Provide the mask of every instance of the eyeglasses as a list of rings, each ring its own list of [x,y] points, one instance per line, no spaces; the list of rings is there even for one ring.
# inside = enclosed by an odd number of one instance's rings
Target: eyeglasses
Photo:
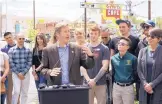
[[[119,42],[118,45],[123,46],[128,46],[128,44],[121,42]]]
[[[109,37],[100,37],[103,39],[107,39]]]
[[[25,38],[19,38],[19,40],[25,40]]]
[[[149,26],[144,26],[141,28],[145,29],[149,29],[151,27]]]

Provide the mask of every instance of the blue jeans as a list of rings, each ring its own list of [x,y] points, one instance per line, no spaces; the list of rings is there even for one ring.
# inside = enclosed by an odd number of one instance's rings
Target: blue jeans
[[[1,104],[4,104],[5,102],[6,94],[1,94]]]
[[[6,96],[6,94],[1,94],[1,104],[4,104]],[[8,80],[6,76],[5,85],[6,91],[8,87]],[[1,76],[2,76],[2,75],[1,74]]]
[[[35,80],[35,82],[37,90],[38,90],[39,86],[39,84],[43,84],[41,83],[47,84],[47,80],[46,80],[45,76],[41,75],[40,72],[37,72],[38,80]],[[38,91],[39,102],[40,100],[40,95]]]

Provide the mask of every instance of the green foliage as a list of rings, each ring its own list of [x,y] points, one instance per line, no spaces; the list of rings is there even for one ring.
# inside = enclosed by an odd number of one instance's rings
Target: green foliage
[[[162,17],[155,17],[157,18],[153,19],[156,23],[156,26],[160,28],[162,28]]]
[[[142,19],[140,19],[135,16],[131,16],[129,17],[133,24],[140,25],[140,23],[144,22],[144,20]]]
[[[136,100],[134,104],[139,104],[138,100],[137,102]]]
[[[33,21],[31,20],[32,21],[28,21],[28,28],[27,35],[29,39],[33,42],[35,41],[35,36],[36,38],[37,31],[33,29]]]

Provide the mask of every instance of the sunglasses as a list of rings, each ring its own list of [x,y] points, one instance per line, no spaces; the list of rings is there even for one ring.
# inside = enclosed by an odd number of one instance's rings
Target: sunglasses
[[[123,46],[128,46],[128,44],[121,42],[119,42],[118,45]]]
[[[151,27],[149,26],[144,26],[141,28],[145,29],[149,29]]]
[[[148,35],[147,38],[151,37],[149,38],[153,39],[158,37],[152,35]]]
[[[25,38],[19,38],[19,40],[25,40]]]
[[[100,37],[103,39],[107,39],[109,37]]]

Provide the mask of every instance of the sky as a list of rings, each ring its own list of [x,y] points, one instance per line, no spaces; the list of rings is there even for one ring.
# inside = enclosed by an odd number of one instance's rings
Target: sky
[[[36,0],[36,17],[51,17],[60,18],[64,18],[68,20],[75,20],[82,16],[84,12],[84,8],[80,8],[80,2],[82,2],[85,0]],[[33,14],[32,9],[33,11],[32,5],[32,1],[34,0],[7,0],[7,10],[7,14],[10,14],[22,16],[32,16]],[[148,7],[147,0],[132,0],[132,5],[135,5],[141,3],[142,1],[146,1],[141,4],[132,8],[133,12],[138,16],[147,18],[147,13],[148,13],[147,9]],[[162,12],[160,12],[159,8],[161,8],[162,2],[162,0],[152,0],[152,17],[162,16]],[[4,5],[6,2],[6,0],[0,0],[2,3],[3,4],[2,9],[3,14],[5,14],[6,12],[6,6]],[[118,4],[119,3],[126,4],[125,1],[127,0],[116,0],[114,1]],[[105,1],[105,2],[109,0],[87,0],[88,2]],[[92,18],[96,18],[94,16],[94,14]]]

